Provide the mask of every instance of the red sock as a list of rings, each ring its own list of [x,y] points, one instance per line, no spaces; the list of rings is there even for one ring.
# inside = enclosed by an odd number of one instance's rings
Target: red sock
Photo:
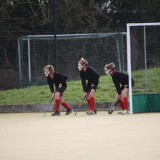
[[[55,109],[58,113],[59,112],[60,104],[60,99],[55,99]]]
[[[90,108],[90,99],[87,99],[87,102]]]
[[[64,101],[62,104],[62,106],[64,106],[67,110],[71,110],[71,107]]]
[[[95,110],[94,101],[95,101],[94,97],[90,97],[90,110]]]
[[[126,97],[123,98],[124,109],[127,110],[128,110],[128,98]]]
[[[122,109],[123,111],[124,109],[124,105],[122,99],[121,101],[120,99],[119,104]]]

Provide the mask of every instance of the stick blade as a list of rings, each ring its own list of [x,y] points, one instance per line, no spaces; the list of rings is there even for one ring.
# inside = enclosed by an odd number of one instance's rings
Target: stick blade
[[[116,107],[117,106],[113,103],[112,102],[110,109],[109,111],[108,109],[108,114],[112,114]]]
[[[113,112],[113,110],[109,110],[108,113],[109,114],[111,115]]]

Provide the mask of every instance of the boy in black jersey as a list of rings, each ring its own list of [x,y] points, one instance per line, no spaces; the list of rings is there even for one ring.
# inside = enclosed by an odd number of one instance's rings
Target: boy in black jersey
[[[95,69],[90,66],[88,66],[88,62],[83,58],[82,57],[78,63],[78,68],[80,72],[80,76],[81,80],[84,93],[84,97],[85,96],[87,101],[90,108],[90,111],[87,112],[88,115],[92,115],[97,113],[96,109],[95,108],[95,100],[94,95],[98,85],[100,76]]]
[[[65,107],[67,109],[66,114],[67,115],[69,115],[72,111],[71,107],[65,102],[63,96],[63,92],[66,90],[67,86],[67,82],[66,84],[67,77],[59,73],[55,72],[54,67],[51,65],[46,65],[43,69],[44,71],[45,76],[46,74],[48,84],[51,92],[52,94],[52,98],[55,102],[55,113],[52,114],[52,116],[60,115],[60,102],[61,104],[61,105]],[[55,84],[55,88],[54,86]]]
[[[129,84],[129,78],[128,74],[121,72],[119,72],[115,70],[115,66],[114,63],[110,63],[110,64],[105,65],[104,69],[106,74],[109,75],[111,75],[112,79],[116,89],[117,93],[118,93],[116,97],[118,101],[119,98],[119,104],[121,107],[123,111],[122,110],[121,114],[128,114],[128,100]],[[132,88],[134,84],[133,78],[132,81]]]

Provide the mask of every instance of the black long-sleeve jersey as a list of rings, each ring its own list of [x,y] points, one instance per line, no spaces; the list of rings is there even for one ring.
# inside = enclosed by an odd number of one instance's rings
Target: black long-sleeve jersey
[[[80,72],[80,76],[83,88],[84,93],[85,92],[88,92],[89,88],[90,90],[91,84],[92,84],[96,86],[98,85],[99,80],[100,76],[95,69],[90,66],[88,66],[86,70],[86,72],[82,70]]]
[[[49,76],[47,77],[47,81],[49,86],[52,93],[54,93],[54,84],[57,90],[59,87],[60,82],[62,85],[62,86],[66,86],[67,84],[66,85],[66,80],[69,78],[59,73],[54,72],[56,73],[52,74],[54,75],[53,79]]]
[[[113,82],[116,88],[118,94],[120,95],[121,93],[121,89],[123,89],[125,85],[129,85],[129,78],[128,74],[120,72],[115,71],[113,75],[111,75],[112,77]],[[132,87],[134,84],[134,82],[132,78]]]

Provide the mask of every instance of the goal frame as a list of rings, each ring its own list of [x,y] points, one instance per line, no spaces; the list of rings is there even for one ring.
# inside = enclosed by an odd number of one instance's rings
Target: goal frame
[[[153,23],[129,23],[125,24],[127,25],[127,69],[129,77],[129,100],[130,114],[133,114],[133,102],[132,95],[133,97],[132,90],[132,77],[131,62],[131,40],[130,31],[131,27],[137,27],[139,26],[144,27],[144,33],[145,31],[145,27],[148,26],[160,26],[160,22],[155,22]]]

